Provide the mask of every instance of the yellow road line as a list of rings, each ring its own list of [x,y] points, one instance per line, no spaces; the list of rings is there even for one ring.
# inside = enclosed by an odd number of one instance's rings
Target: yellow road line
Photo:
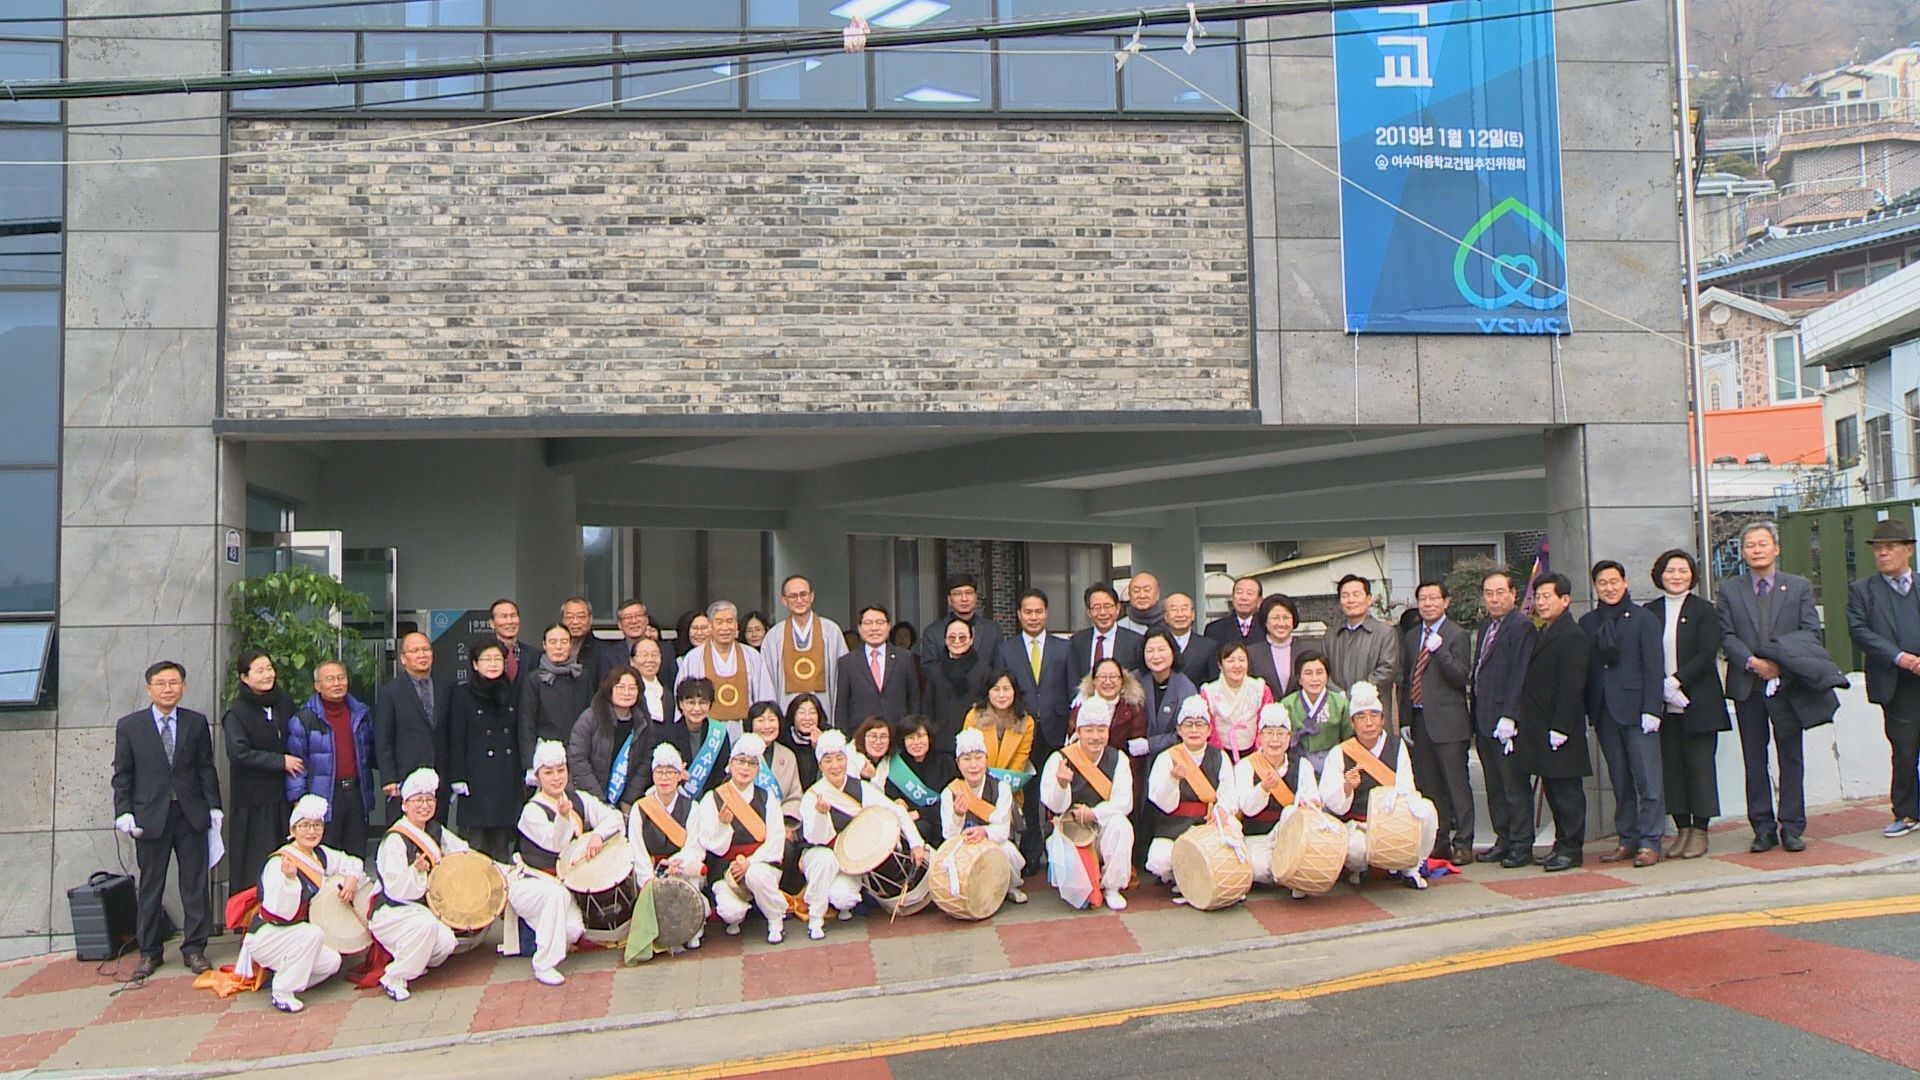
[[[1145,1005],[1077,1016],[1005,1023],[811,1050],[795,1051],[700,1066],[616,1074],[608,1080],[709,1080],[951,1048],[1119,1026],[1144,1017],[1174,1015],[1271,1002],[1307,1000],[1340,993],[1522,963],[1612,947],[1736,929],[1809,924],[1883,916],[1920,913],[1920,894],[1863,901],[1853,900],[1743,912],[1693,916],[1415,962],[1298,987],[1224,995],[1183,1002]]]

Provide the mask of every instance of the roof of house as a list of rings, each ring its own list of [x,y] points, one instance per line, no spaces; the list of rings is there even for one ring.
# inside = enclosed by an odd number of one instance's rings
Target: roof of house
[[[1896,205],[1854,221],[1805,227],[1791,230],[1782,235],[1768,235],[1701,268],[1697,276],[1702,285],[1740,278],[1766,268],[1786,265],[1920,234],[1920,200],[1912,192]]]

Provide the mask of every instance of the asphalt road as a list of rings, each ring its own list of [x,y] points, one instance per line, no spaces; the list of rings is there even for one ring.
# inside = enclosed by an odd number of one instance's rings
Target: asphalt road
[[[1911,1077],[1920,1065],[1920,920],[1902,916],[1770,931],[1742,930],[1660,941],[1356,991],[1305,1001],[1234,1007],[1207,1013],[1145,1017],[1115,1028],[1006,1041],[788,1073],[842,1080],[1029,1077],[1069,1080],[1270,1075],[1412,1077],[1448,1075],[1506,1078],[1660,1077],[1664,1078]]]

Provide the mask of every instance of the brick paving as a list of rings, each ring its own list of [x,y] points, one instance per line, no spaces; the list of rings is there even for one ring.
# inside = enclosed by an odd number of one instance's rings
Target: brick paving
[[[174,1064],[268,1056],[498,1031],[604,1017],[778,1000],[789,996],[902,984],[960,975],[989,975],[1036,966],[1158,953],[1203,944],[1296,935],[1453,912],[1482,913],[1549,898],[1607,894],[1627,897],[1642,889],[1817,867],[1840,867],[1920,853],[1920,838],[1885,839],[1878,834],[1888,817],[1882,800],[1826,807],[1809,822],[1807,852],[1750,855],[1740,822],[1717,834],[1711,855],[1640,870],[1595,864],[1610,842],[1591,845],[1586,868],[1559,874],[1476,865],[1419,893],[1394,880],[1371,878],[1357,888],[1342,882],[1328,895],[1295,902],[1282,891],[1261,887],[1244,904],[1207,914],[1176,905],[1165,887],[1146,882],[1131,891],[1126,912],[1072,911],[1036,876],[1025,883],[1032,900],[980,923],[955,921],[932,909],[894,921],[875,915],[828,923],[825,941],[808,942],[802,922],[788,920],[784,944],[769,946],[757,916],[734,938],[711,926],[700,949],[624,968],[616,951],[575,953],[563,966],[569,982],[558,989],[538,985],[523,958],[498,958],[489,944],[455,957],[414,984],[412,1000],[398,1004],[335,979],[301,994],[309,1008],[295,1018],[272,1011],[264,991],[224,1000],[191,988],[192,979],[175,958],[144,986],[124,988],[94,963],[49,956],[0,967],[0,1071]],[[208,953],[216,963],[231,962],[236,942],[218,939]],[[839,1064],[830,1075],[854,1076]]]

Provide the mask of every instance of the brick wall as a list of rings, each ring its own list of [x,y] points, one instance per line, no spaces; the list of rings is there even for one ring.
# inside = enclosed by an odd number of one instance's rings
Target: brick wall
[[[431,135],[444,122],[381,120],[235,120],[228,211],[225,413],[233,418],[473,417],[803,412],[1240,409],[1253,407],[1244,151],[1240,130],[1221,124],[1158,122],[615,120],[513,126],[451,138]],[[369,150],[365,139],[402,137]]]

